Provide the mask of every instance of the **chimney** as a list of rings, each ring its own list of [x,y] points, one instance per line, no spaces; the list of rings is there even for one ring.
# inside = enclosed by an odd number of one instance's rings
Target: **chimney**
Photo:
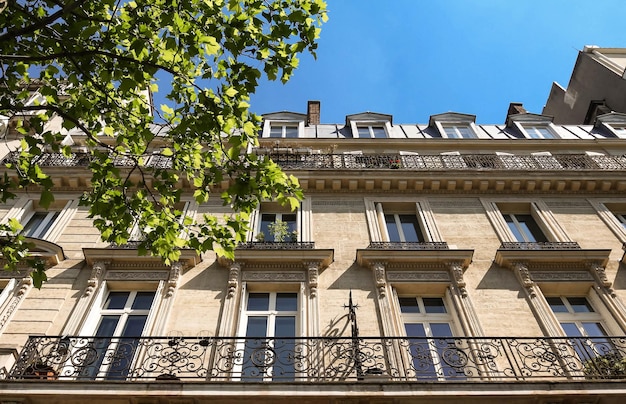
[[[320,123],[320,101],[314,101],[310,100],[308,101],[307,112],[307,126],[314,125],[319,125]]]
[[[511,102],[509,106],[507,113],[507,120],[510,115],[520,114],[524,114],[528,112],[526,110],[523,106],[523,103],[515,103]]]

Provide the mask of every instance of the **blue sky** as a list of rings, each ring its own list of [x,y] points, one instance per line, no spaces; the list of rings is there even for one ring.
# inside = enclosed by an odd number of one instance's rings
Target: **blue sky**
[[[345,121],[345,115],[367,111],[392,114],[396,123],[427,123],[430,115],[450,111],[477,115],[477,124],[503,124],[509,102],[522,102],[529,112],[540,113],[547,98],[553,80],[566,87],[578,53],[586,45],[594,44],[603,47],[626,47],[626,1],[622,0],[464,0],[327,0],[330,20],[323,26],[316,60],[307,55],[301,57],[300,66],[286,86],[278,82],[262,82],[251,102],[251,111],[260,114],[285,110],[306,113],[307,100],[321,100],[321,123],[340,123]]]

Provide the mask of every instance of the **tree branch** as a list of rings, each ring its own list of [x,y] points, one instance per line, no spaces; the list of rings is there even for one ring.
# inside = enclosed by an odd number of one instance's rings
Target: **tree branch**
[[[21,35],[31,32],[35,31],[50,24],[59,18],[68,13],[72,11],[83,4],[87,0],[80,0],[73,3],[67,5],[63,8],[47,17],[43,19],[37,21],[29,26],[23,27],[20,29],[14,30],[12,31],[10,30],[0,36],[0,41],[6,40],[10,38],[15,38]]]

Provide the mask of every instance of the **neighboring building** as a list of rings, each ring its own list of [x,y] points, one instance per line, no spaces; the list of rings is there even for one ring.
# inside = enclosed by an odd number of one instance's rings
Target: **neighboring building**
[[[626,113],[626,48],[600,48],[596,46],[586,46],[579,54],[566,90],[554,81],[547,101],[542,113],[549,116],[554,116],[554,124],[593,124],[597,116],[612,112]]]
[[[132,245],[116,247],[102,243],[84,208],[75,202],[88,184],[80,133],[71,134],[77,149],[72,159],[47,153],[40,160],[60,188],[52,211],[42,211],[28,194],[21,195],[13,204],[0,207],[0,218],[20,217],[37,246],[37,253],[47,259],[49,280],[40,291],[32,287],[27,269],[14,273],[0,273],[4,287],[0,299],[0,403],[194,403],[251,401],[273,403],[622,403],[626,400],[626,276],[622,246],[626,241],[626,137],[623,114],[604,114],[592,125],[555,125],[549,116],[527,113],[520,104],[511,104],[504,125],[481,125],[471,115],[450,112],[431,116],[427,124],[395,124],[392,115],[368,112],[347,115],[343,123],[320,124],[320,102],[309,102],[307,113],[281,112],[266,114],[258,148],[248,152],[267,155],[298,178],[306,196],[295,213],[268,200],[252,216],[249,240],[238,247],[235,261],[184,251],[179,262],[166,266],[158,259],[138,256]],[[199,218],[203,212],[228,213],[219,201],[197,206],[188,183],[183,184],[186,215]],[[270,229],[279,219],[283,222],[282,238]]]

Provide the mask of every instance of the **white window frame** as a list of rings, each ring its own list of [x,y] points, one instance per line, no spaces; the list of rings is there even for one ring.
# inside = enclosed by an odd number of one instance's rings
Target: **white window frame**
[[[49,212],[46,218],[47,221],[51,220],[55,212],[60,212],[46,233],[40,234],[41,230],[35,233],[32,237],[47,240],[45,241],[56,242],[71,219],[77,210],[78,204],[78,199],[70,199],[65,202],[63,207],[57,210],[53,207],[45,212]],[[34,201],[26,197],[18,199],[18,200],[1,221],[1,223],[7,223],[11,218],[15,218],[24,226],[34,216],[35,212],[45,211],[36,208]],[[43,229],[44,222],[38,227]]]
[[[427,199],[420,198],[418,199],[395,198],[391,197],[383,197],[379,198],[365,198],[366,215],[370,236],[370,240],[374,242],[384,242],[389,241],[389,237],[386,226],[384,215],[384,204],[414,204],[415,208],[415,212],[424,238],[426,242],[442,242],[444,241],[436,225],[433,213]],[[396,213],[392,211],[390,213]]]
[[[304,121],[280,120],[266,120],[264,123],[263,134],[262,138],[273,138],[277,139],[282,138],[282,139],[286,138],[286,127],[297,127],[297,136],[294,138],[300,138],[304,132]],[[272,127],[281,127],[281,137],[270,137]]]
[[[289,207],[267,202],[262,202],[259,207],[253,211],[251,215],[248,235],[247,240],[250,242],[255,240],[261,229],[261,222],[262,214],[276,214],[282,216],[282,214],[296,214],[296,226],[298,233],[298,237],[297,241],[306,242],[313,241],[312,236],[312,207],[310,198],[306,198],[301,201],[298,209],[294,211],[290,211]]]
[[[242,292],[241,313],[240,311],[238,330],[237,334],[239,339],[237,351],[244,352],[245,348],[246,331],[248,324],[248,318],[252,316],[263,316],[268,318],[267,326],[267,335],[263,338],[274,339],[275,321],[278,316],[291,316],[295,317],[295,337],[302,337],[302,331],[301,319],[302,309],[302,295],[300,291],[290,290],[268,290],[260,288],[250,291],[245,284]],[[250,293],[265,293],[269,294],[269,309],[266,311],[250,311],[247,306],[248,297]],[[278,293],[294,293],[297,297],[297,307],[296,311],[282,311],[280,312],[276,310],[276,297]],[[273,370],[271,366],[264,371],[263,381],[272,381]],[[237,364],[234,373],[236,375],[242,373],[241,364]],[[240,380],[242,376],[238,376],[233,380]],[[299,376],[294,372],[294,379]]]
[[[564,230],[558,223],[548,206],[541,200],[534,200],[511,198],[513,199],[493,199],[481,198],[481,202],[491,223],[502,242],[519,242],[509,228],[504,218],[501,208],[504,207],[504,213],[530,214],[544,233],[547,239],[551,242],[570,242],[572,241]],[[506,205],[517,206],[517,209],[507,209]]]
[[[439,132],[443,138],[454,139],[474,139],[478,138],[476,129],[475,124],[468,122],[469,123],[455,122],[446,122],[436,121],[435,124]],[[463,137],[461,134],[459,129],[469,129],[469,137]],[[446,129],[451,129],[455,133],[451,136]]]
[[[358,128],[368,128],[370,136],[365,139],[380,139],[374,137],[373,127],[382,127],[385,131],[385,138],[390,138],[391,128],[391,123],[388,121],[351,121],[350,124],[353,138],[361,138],[359,132]]]
[[[608,328],[601,314],[596,309],[587,296],[561,295],[546,295],[546,300],[549,298],[560,298],[568,312],[553,312],[562,329],[562,323],[574,323],[582,337],[588,336],[582,325],[583,322],[591,322],[600,324],[602,329],[606,334],[608,332]],[[589,312],[574,312],[568,299],[571,298],[584,298],[591,307],[593,311]],[[563,330],[564,335],[566,335],[565,330]]]
[[[589,203],[593,206],[599,216],[620,241],[622,243],[626,243],[626,198],[616,198],[614,199],[588,199]],[[620,207],[616,208],[611,206],[614,205],[619,205],[624,207]]]
[[[522,133],[529,139],[558,139],[560,138],[557,133],[552,124],[550,123],[517,122],[514,123],[520,131]],[[538,130],[541,129],[545,129],[549,133],[550,137],[545,137],[545,135]]]

